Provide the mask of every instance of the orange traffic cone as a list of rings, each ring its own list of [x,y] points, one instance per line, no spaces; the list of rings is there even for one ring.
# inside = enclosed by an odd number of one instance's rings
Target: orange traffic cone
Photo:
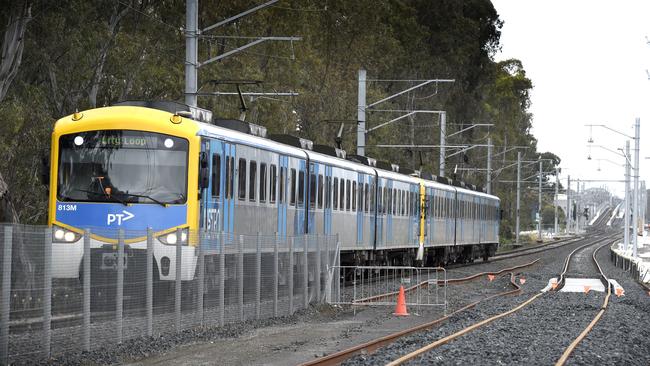
[[[407,311],[405,297],[405,292],[403,286],[400,286],[399,293],[397,299],[397,303],[394,314],[392,315],[403,316],[407,316],[409,315]]]

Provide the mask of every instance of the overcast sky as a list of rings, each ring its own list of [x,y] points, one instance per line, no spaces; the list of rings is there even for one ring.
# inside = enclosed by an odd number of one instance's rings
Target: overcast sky
[[[596,159],[607,159],[622,165],[625,159],[600,148],[591,148],[592,161],[587,160],[590,129],[584,124],[605,124],[633,137],[635,117],[641,118],[641,132],[640,179],[650,182],[650,160],[643,159],[650,154],[650,148],[642,148],[650,143],[650,81],[645,71],[650,68],[650,47],[646,42],[646,36],[650,37],[650,0],[607,1],[597,0],[491,0],[504,23],[501,38],[502,52],[496,55],[497,60],[516,58],[522,61],[528,76],[534,84],[531,111],[534,115],[533,130],[540,151],[551,151],[561,158],[563,183],[566,187],[566,177],[586,179],[623,179],[624,169],[605,160],[599,163]],[[625,145],[625,137],[599,127],[593,127],[592,136],[595,144],[600,144],[614,150]],[[623,184],[613,184],[610,189],[622,195]],[[632,154],[635,142],[630,141]],[[603,183],[590,183],[599,186]]]

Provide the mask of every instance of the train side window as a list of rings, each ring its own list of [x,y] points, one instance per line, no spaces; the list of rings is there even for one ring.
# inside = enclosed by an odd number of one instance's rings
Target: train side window
[[[285,191],[286,191],[287,167],[281,167],[280,170],[280,176],[279,193],[279,197],[278,199],[279,203],[284,203],[286,199]]]
[[[212,180],[211,195],[214,197],[220,197],[220,182],[221,170],[220,172],[221,164],[221,159],[220,155],[216,153],[212,155],[212,177],[211,175]]]
[[[257,162],[253,161],[250,161],[249,172],[249,199],[250,201],[254,201],[256,200],[255,195],[256,191],[257,171]]]
[[[384,212],[383,210],[385,209],[383,207],[384,203],[384,187],[381,187],[377,186],[377,214],[380,214]]]
[[[293,167],[290,171],[290,178],[289,203],[291,206],[295,206],[296,200],[296,171]]]
[[[394,189],[393,192],[393,214],[397,216],[401,215],[400,214],[400,190],[398,189]]]
[[[351,202],[352,208],[351,206],[352,211],[356,211],[356,207],[357,207],[356,203],[357,197],[357,184],[354,180],[352,183],[352,190],[351,188],[352,195]]]
[[[298,204],[302,204],[304,201],[305,189],[305,174],[303,171],[299,171],[298,176],[299,176],[298,183]]]
[[[240,200],[244,200],[246,195],[246,159],[242,158],[240,158],[238,164],[238,197]]]
[[[369,192],[369,212],[374,214],[376,205],[375,202],[376,199],[375,194],[376,187],[373,180],[372,180],[369,186],[370,188],[368,192]]]
[[[364,212],[368,213],[369,211],[369,202],[370,192],[368,183],[365,183],[364,186]]]
[[[391,214],[392,212],[392,189],[390,188],[386,188],[385,193],[385,199],[386,197],[385,204],[386,208],[385,212],[388,214]]]
[[[347,179],[345,181],[345,209],[346,211],[350,211],[350,181],[351,180]]]
[[[324,192],[323,187],[323,175],[319,173],[318,178],[318,187],[317,200],[318,208],[321,209],[323,208],[323,196]]]
[[[389,191],[390,191],[387,187],[383,187],[382,190],[383,195],[382,200],[382,213],[386,214],[388,212],[389,206],[388,208],[389,202]]]
[[[316,205],[317,197],[316,185],[317,187],[316,175],[314,174],[310,174],[309,188],[310,186],[309,193],[310,207],[315,209]]]
[[[278,182],[277,181],[277,169],[275,164],[271,164],[270,167],[270,175],[269,179],[270,185],[270,203],[275,203],[276,201],[276,190]]]
[[[226,175],[227,173],[226,182],[226,198],[231,199],[233,198],[234,194],[234,157],[229,157],[227,160],[227,164]]]
[[[392,214],[394,215],[398,214],[397,207],[397,197],[398,199],[397,192],[398,192],[397,189],[393,189],[392,194],[391,203],[392,201]]]
[[[345,180],[341,178],[339,188],[340,189],[339,194],[339,207],[342,212],[344,210],[345,196]],[[349,207],[348,205],[348,209],[349,211]]]
[[[332,177],[328,175],[325,179],[325,193],[324,191],[325,197],[325,208],[329,210],[332,206],[332,202],[331,204],[332,198]]]
[[[267,167],[266,163],[260,163],[260,169],[259,190],[259,199],[261,203],[265,203],[266,201],[266,189],[268,185],[267,181],[266,168]]]
[[[339,195],[338,187],[339,183],[338,178],[335,177],[334,179],[333,188],[333,208],[334,210],[338,210],[339,205],[338,204],[338,193]]]

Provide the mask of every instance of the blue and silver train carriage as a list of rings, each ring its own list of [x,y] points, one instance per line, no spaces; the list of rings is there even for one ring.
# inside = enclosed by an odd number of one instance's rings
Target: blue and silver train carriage
[[[99,270],[114,271],[117,229],[124,229],[128,255],[127,271],[141,269],[146,245],[146,229],[151,228],[154,238],[154,261],[157,277],[162,280],[175,280],[175,244],[182,243],[183,281],[195,277],[196,241],[190,234],[199,230],[217,234],[258,234],[285,237],[303,234],[339,234],[342,264],[412,264],[419,253],[424,264],[438,264],[453,261],[467,261],[492,255],[498,244],[499,199],[476,190],[452,185],[444,179],[427,179],[416,172],[361,156],[346,156],[344,151],[286,135],[268,136],[263,127],[232,120],[212,120],[211,112],[171,102],[124,102],[113,106],[83,111],[57,120],[52,136],[49,208],[49,223],[53,228],[53,277],[58,278],[78,278],[83,254],[82,231],[91,228],[91,255]]]

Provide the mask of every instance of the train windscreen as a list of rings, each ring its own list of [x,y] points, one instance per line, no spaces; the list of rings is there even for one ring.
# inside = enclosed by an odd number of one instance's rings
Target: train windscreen
[[[61,136],[59,142],[59,161],[57,181],[58,188],[57,193],[59,201],[102,202],[168,204],[178,204],[186,202],[187,192],[188,141],[182,138],[161,134],[141,131],[119,130],[104,130],[77,133]]]

